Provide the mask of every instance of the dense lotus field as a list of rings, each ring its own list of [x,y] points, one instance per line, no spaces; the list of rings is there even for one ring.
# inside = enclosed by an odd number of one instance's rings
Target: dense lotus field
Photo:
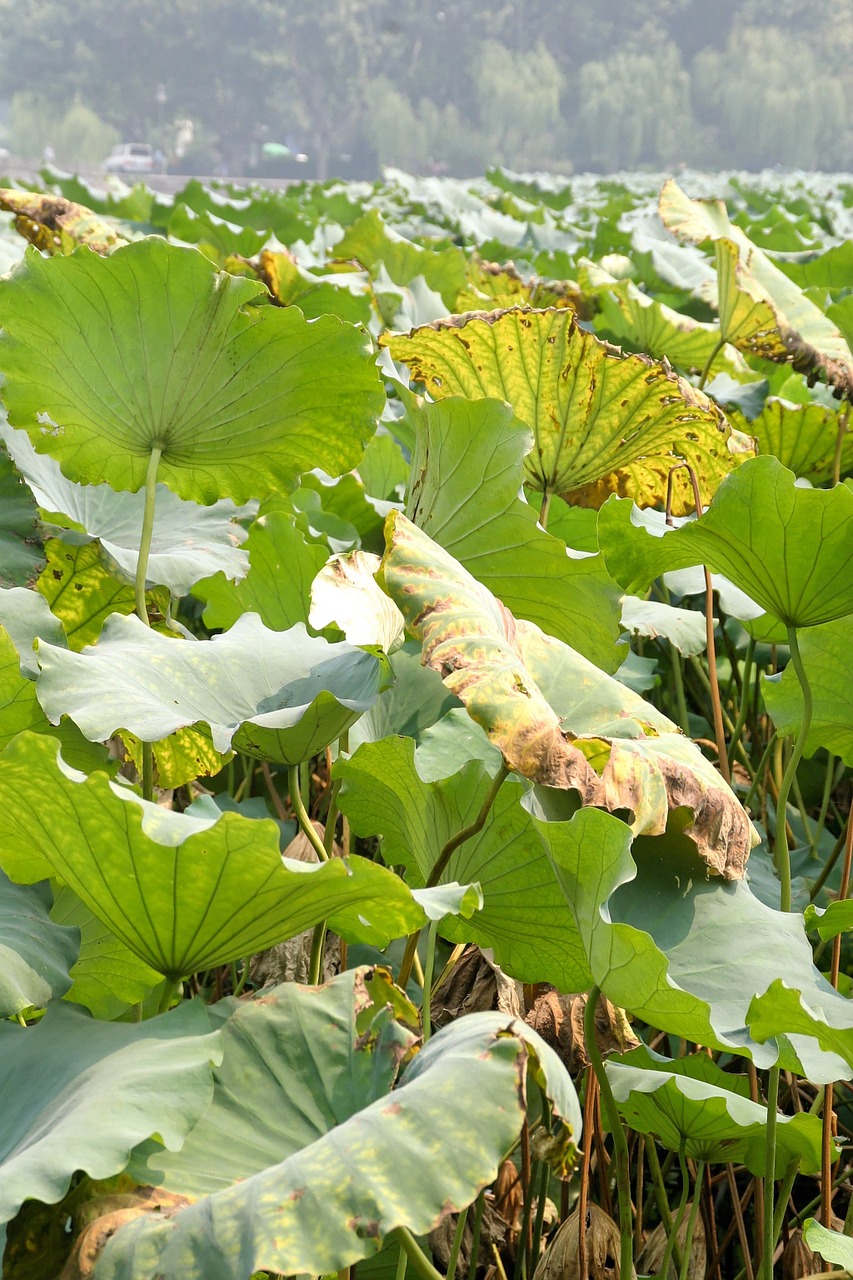
[[[853,1270],[853,898],[853,680],[853,176],[555,178],[497,172],[472,182],[388,174],[383,184],[303,184],[277,192],[190,183],[173,198],[118,184],[107,193],[49,171],[34,190],[0,189],[0,435],[0,1218],[4,1280],[228,1280],[337,1275],[347,1280],[557,1280],[657,1274],[684,1280],[799,1280],[831,1263]]]

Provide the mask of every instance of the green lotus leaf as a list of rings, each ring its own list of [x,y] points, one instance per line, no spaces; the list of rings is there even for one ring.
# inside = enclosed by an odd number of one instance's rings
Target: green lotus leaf
[[[65,478],[54,458],[35,452],[26,432],[7,428],[1,433],[18,469],[25,478],[47,519],[73,530],[69,540],[76,541],[81,535],[98,539],[103,553],[130,581],[135,577],[143,516],[144,494],[117,492],[108,485],[79,485]],[[166,586],[174,595],[185,595],[194,583],[220,570],[226,578],[239,579],[248,569],[247,553],[239,548],[247,536],[236,520],[249,513],[250,507],[238,508],[227,498],[206,507],[179,499],[165,484],[156,486],[154,528],[147,569],[147,584]]]
[[[256,254],[269,236],[266,232],[236,225],[212,211],[195,211],[180,200],[175,200],[165,229],[169,239],[213,250],[217,256],[239,255],[248,258]]]
[[[376,583],[375,575],[380,565],[379,557],[357,549],[345,555],[332,557],[315,579],[311,588],[311,608],[309,618],[311,626],[319,631],[331,625],[337,626],[351,645],[377,646],[389,655],[403,643],[405,623],[401,612]]]
[[[203,816],[173,812],[139,798],[131,789],[111,783],[102,772],[86,777],[65,765],[51,741],[36,735],[20,735],[0,759],[0,864],[13,881],[29,884],[48,875],[69,887],[118,940],[155,971],[173,980],[263,950],[329,918],[355,939],[382,945],[425,924],[425,911],[401,880],[381,866],[360,857],[314,865],[280,859],[278,825],[215,808]],[[50,808],[40,800],[50,787]]]
[[[776,979],[764,993],[756,994],[752,1000],[747,1014],[748,1022],[753,1036],[760,1041],[769,1041],[784,1034],[793,1040],[812,1036],[823,1051],[832,1056],[840,1065],[838,1079],[853,1078],[853,1011],[848,1000],[832,1008],[827,998],[815,1002],[812,994],[789,984],[787,975]]]
[[[461,699],[472,718],[482,726],[514,771],[546,786],[579,791],[583,803],[632,812],[635,832],[663,833],[671,810],[688,804],[694,812],[691,836],[710,868],[728,877],[741,877],[754,835],[742,806],[698,748],[656,709],[567,646],[528,623],[515,620],[505,607],[457,562],[396,510],[387,520],[387,549],[382,568],[385,588],[404,613],[409,630],[422,644],[422,662],[441,674],[448,689]]]
[[[134,587],[116,578],[102,564],[98,543],[70,546],[55,537],[45,544],[46,565],[36,584],[36,590],[45,598],[54,617],[59,620],[64,634],[62,649],[77,651],[97,641],[106,620],[115,614],[127,615],[135,611]]]
[[[441,926],[441,934],[454,942],[469,941],[492,948],[499,966],[523,982],[548,982],[565,991],[586,990],[592,982],[573,919],[551,869],[545,849],[529,814],[518,803],[529,786],[512,777],[502,785],[482,831],[461,845],[450,860],[441,879],[476,881],[483,891],[483,910],[463,924],[450,916]],[[381,852],[386,864],[403,866],[410,884],[424,885],[445,842],[476,818],[501,760],[482,734],[479,757],[471,759],[469,742],[463,739],[463,728],[450,717],[425,733],[417,750],[411,738],[391,737],[361,746],[349,759],[338,759],[334,773],[343,783],[338,802],[357,836],[382,836]],[[454,736],[463,740],[462,759],[453,759]],[[437,774],[428,766],[435,759]]]
[[[0,1124],[0,1248],[7,1224],[27,1198],[53,1204],[62,1199],[74,1173],[80,1169],[94,1178],[108,1178],[122,1171],[134,1146],[156,1133],[170,1151],[179,1147],[209,1105],[213,1091],[211,1064],[222,1060],[220,1033],[213,1030],[204,1007],[196,1001],[183,1003],[170,1013],[139,1025],[96,1022],[81,1010],[62,1002],[52,1003],[40,1023],[24,1029],[13,1023],[0,1023],[0,1084],[5,1098],[15,1098],[15,1106],[4,1107]]]
[[[679,312],[649,296],[631,280],[617,280],[596,263],[580,260],[579,277],[585,293],[594,293],[598,306],[594,322],[597,333],[603,331],[607,337],[656,359],[666,359],[676,369],[688,373],[702,373],[707,369],[707,376],[723,373],[734,376],[748,371],[745,362],[732,348],[720,347],[720,327]]]
[[[431,405],[411,396],[408,409],[417,431],[406,515],[450,553],[517,616],[527,619],[572,645],[599,666],[612,672],[622,658],[615,643],[619,633],[619,595],[600,557],[568,554],[564,543],[541,528],[534,510],[519,495],[533,442],[529,429],[515,418],[509,406],[490,400],[470,401],[452,398]]]
[[[42,1008],[52,999],[67,993],[72,981],[69,972],[77,957],[81,937],[77,929],[56,923],[50,918],[52,895],[49,884],[39,883],[24,887],[13,883],[0,870],[0,1018],[6,1018],[28,1008]]]
[[[226,628],[232,626],[245,612],[256,612],[267,627],[276,630],[285,630],[308,619],[311,583],[326,561],[327,549],[325,544],[307,541],[298,525],[292,505],[279,499],[273,499],[264,505],[249,531],[245,547],[249,563],[248,573],[234,584],[223,571],[197,584],[192,593],[205,601],[204,621],[209,628]]]
[[[44,735],[52,741],[55,749],[61,742],[66,759],[75,767],[84,770],[107,767],[107,753],[104,747],[88,742],[76,726],[67,720],[58,726],[52,726],[37,700],[35,681],[21,674],[21,654],[4,628],[0,625],[0,751],[17,735],[25,730]],[[43,599],[30,591],[25,594],[39,600],[47,608]],[[25,641],[24,661],[28,660],[29,654]]]
[[[410,475],[410,467],[399,445],[387,430],[381,428],[366,447],[364,457],[358,468],[358,474],[364,485],[366,493],[375,499],[392,501],[397,499],[404,490]]]
[[[296,263],[290,254],[262,249],[253,265],[259,277],[263,281],[278,304],[284,306],[298,306],[308,320],[323,315],[334,315],[346,321],[367,327],[372,317],[369,278],[366,273],[350,271],[333,274],[314,274]]]
[[[395,652],[388,658],[394,682],[381,693],[375,704],[356,723],[349,732],[349,747],[352,752],[363,742],[375,742],[393,735],[420,738],[424,730],[437,722],[453,708],[461,708],[461,703],[446,688],[437,672],[422,666],[419,659],[419,649],[409,640],[406,647]]]
[[[643,1046],[606,1063],[606,1072],[621,1116],[634,1131],[654,1135],[663,1145],[696,1161],[745,1164],[756,1178],[764,1175],[768,1108],[750,1099],[747,1079],[725,1072],[704,1054],[696,1054],[674,1061],[662,1057]],[[798,1160],[801,1173],[819,1173],[821,1166],[822,1125],[819,1116],[803,1113],[777,1116],[775,1157],[777,1177],[781,1177],[794,1159]]]
[[[37,685],[39,699],[52,724],[67,714],[91,741],[104,741],[121,728],[146,741],[157,742],[175,730],[192,725],[208,725],[215,750],[225,752],[233,746],[257,757],[290,764],[304,761],[338,737],[375,701],[384,679],[379,658],[345,643],[335,644],[309,636],[301,623],[286,632],[269,631],[255,614],[245,614],[230,630],[207,641],[181,640],[154,632],[135,617],[112,616],[105,624],[99,643],[78,654],[44,643],[39,644],[40,676]]]
[[[198,779],[216,776],[233,758],[234,752],[219,753],[214,747],[206,730],[191,727],[174,731],[166,738],[154,743],[152,748],[155,785],[165,789],[178,787]],[[133,761],[139,778],[143,773],[143,743],[135,735],[122,731],[118,736],[125,748],[126,758]],[[71,722],[63,719],[62,724]]]
[[[843,240],[822,251],[802,251],[778,259],[779,264],[786,275],[802,288],[815,287],[828,290],[833,296],[847,292],[853,285],[853,241]]]
[[[388,225],[377,210],[371,209],[349,227],[342,238],[334,246],[334,256],[339,261],[354,260],[366,268],[376,278],[382,266],[396,285],[407,286],[421,275],[430,289],[440,294],[447,309],[452,309],[466,281],[467,265],[465,254],[455,246],[434,250],[415,244]]]
[[[71,986],[65,993],[64,999],[88,1008],[95,1018],[111,1021],[131,1007],[145,1000],[154,988],[162,983],[162,975],[141,960],[106,927],[103,923],[66,885],[56,892],[49,917],[55,924],[72,927],[80,936],[79,951],[70,972]]]
[[[37,638],[42,637],[59,646],[66,645],[64,628],[59,620],[51,611],[48,603],[41,593],[23,588],[0,588],[0,623],[12,641],[18,653],[21,672],[35,679],[39,671],[35,647]]]
[[[846,617],[804,631],[800,639],[800,649],[813,700],[813,716],[804,747],[805,755],[811,756],[822,747],[840,756],[846,764],[853,765],[853,693],[850,682],[850,655],[853,642],[853,618]],[[766,678],[761,682],[764,700],[778,733],[784,736],[793,736],[799,732],[803,716],[803,693],[793,667],[790,663],[780,677]]]
[[[106,254],[129,241],[114,222],[107,221],[84,205],[56,195],[2,188],[0,192],[0,208],[14,213],[16,229],[31,243],[48,254],[67,254],[79,245],[85,245],[98,254]]]
[[[117,1231],[98,1263],[99,1280],[141,1280],[155,1274],[181,1275],[182,1280],[243,1280],[257,1269],[327,1275],[377,1253],[390,1232],[401,1225],[422,1236],[448,1214],[469,1203],[491,1179],[522,1126],[531,1076],[544,1087],[554,1114],[553,1159],[564,1168],[571,1160],[580,1129],[580,1112],[570,1077],[554,1053],[524,1023],[500,1014],[476,1013],[440,1031],[393,1082],[397,1066],[414,1039],[409,1027],[381,1017],[362,1029],[364,969],[343,973],[319,990],[285,984],[238,1008],[222,1028],[225,1053],[212,1104],[178,1156],[151,1154],[135,1176],[197,1201],[170,1217],[147,1215]],[[436,1158],[451,1140],[454,1160]],[[254,1088],[243,1087],[247,1072],[253,1072]],[[266,1064],[263,1076],[256,1075],[259,1058]]]
[[[828,491],[797,487],[794,475],[774,457],[753,458],[724,480],[702,517],[667,531],[652,527],[642,513],[613,498],[599,514],[599,534],[605,559],[629,591],[645,590],[658,574],[702,563],[727,577],[763,609],[787,626],[810,627],[843,617],[853,611],[853,490],[845,484]]]
[[[12,426],[27,430],[36,449],[56,457],[67,477],[84,484],[108,483],[115,489],[140,489],[154,451],[162,450],[157,477],[183,498],[208,504],[227,496],[240,503],[288,487],[300,472],[317,467],[337,475],[357,464],[383,405],[383,395],[364,332],[328,317],[308,323],[296,309],[259,305],[262,284],[217,272],[201,253],[152,238],[123,247],[104,260],[84,249],[62,258],[44,259],[32,250],[0,287],[4,324],[0,348],[3,396]],[[55,353],[49,364],[41,356],[46,348]]]
[[[626,631],[650,638],[665,638],[685,656],[697,655],[705,651],[707,644],[706,628],[704,615],[697,611],[674,607],[658,601],[643,600],[631,595],[623,597],[621,622]]]
[[[762,412],[749,423],[749,430],[757,439],[760,454],[772,454],[797,476],[807,479],[815,486],[830,484],[834,475],[836,451],[841,430],[840,476],[844,476],[853,470],[853,434],[845,432],[839,412],[829,409],[817,402],[794,404],[772,397],[766,400]]]
[[[568,821],[536,819],[582,939],[594,981],[611,1001],[657,1028],[700,1044],[751,1057],[758,1067],[769,1067],[776,1061],[819,1082],[848,1077],[853,1046],[852,1018],[848,1002],[816,971],[801,915],[773,910],[755,898],[745,880],[732,883],[710,878],[681,826],[686,818],[678,818],[665,837],[633,839],[628,828],[610,815],[584,808]],[[762,997],[782,975],[813,1012],[813,1024],[776,1019],[770,1037],[754,1022],[755,995]],[[540,793],[538,811],[548,819],[554,807],[553,798]],[[834,1038],[833,1046],[823,1045],[818,1036]]]
[[[847,1271],[853,1271],[853,1241],[845,1234],[827,1229],[813,1218],[806,1218],[803,1229],[803,1237],[807,1245],[823,1258],[825,1262],[835,1265]]]
[[[525,477],[534,489],[598,508],[610,493],[628,494],[645,507],[664,501],[670,471],[679,460],[691,462],[706,501],[722,478],[751,452],[750,441],[732,433],[716,404],[665,366],[642,355],[626,355],[580,327],[573,313],[565,310],[512,310],[451,317],[403,334],[382,338],[393,358],[406,364],[435,400],[457,395],[473,400],[492,397],[508,401],[517,416],[534,432],[535,444],[525,461]],[[673,509],[679,514],[694,508],[692,487],[683,467],[673,478]]]
[[[33,496],[16,471],[5,449],[0,449],[0,588],[25,587],[35,578],[45,563],[37,526],[38,513]]]
[[[853,900],[845,899],[831,902],[825,909],[818,907],[813,903],[809,903],[805,911],[805,921],[807,929],[816,931],[822,940],[830,940],[845,932],[853,927]]]
[[[698,244],[713,239],[717,255],[718,293],[722,337],[740,347],[768,359],[791,362],[796,370],[821,377],[843,393],[853,390],[853,355],[841,332],[819,307],[729,219],[724,202],[689,199],[673,179],[668,179],[661,192],[659,208],[664,225],[678,237]]]

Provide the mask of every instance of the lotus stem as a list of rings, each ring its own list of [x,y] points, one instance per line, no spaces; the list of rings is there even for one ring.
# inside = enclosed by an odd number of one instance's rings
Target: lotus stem
[[[698,1160],[696,1175],[693,1186],[693,1200],[687,1226],[683,1249],[683,1257],[679,1276],[679,1280],[687,1280],[690,1262],[692,1242],[701,1199],[701,1184],[704,1174],[705,1160]]]
[[[308,984],[313,986],[320,985],[324,979],[324,964],[326,933],[326,921],[322,920],[314,927],[309,965]]]
[[[428,928],[426,958],[424,968],[424,975],[422,1009],[422,1027],[424,1044],[428,1041],[431,1035],[431,1000],[435,960],[435,954],[437,931],[437,921],[431,921]]]
[[[426,888],[432,888],[438,884],[447,865],[456,849],[479,832],[484,826],[501,786],[510,772],[509,766],[503,761],[484,800],[476,819],[470,824],[463,828],[447,841],[440,853],[426,881]]]
[[[299,765],[289,765],[288,770],[289,794],[294,814],[300,828],[317,854],[319,861],[324,862],[329,860],[325,847],[310,819],[304,804],[300,788],[299,773]]]
[[[409,1262],[422,1280],[445,1280],[444,1276],[436,1269],[426,1256],[414,1237],[407,1227],[401,1225],[392,1233],[406,1254]]]
[[[690,1188],[689,1173],[683,1149],[679,1153],[679,1160],[682,1177],[682,1192],[675,1218],[672,1222],[670,1232],[661,1264],[659,1274],[664,1280],[668,1280],[674,1246],[683,1221]],[[682,1262],[681,1267],[682,1273],[688,1264],[689,1254],[687,1248],[682,1248]],[[697,1199],[694,1191],[694,1200]]]
[[[458,1216],[446,1273],[446,1280],[454,1280],[468,1214],[468,1206],[458,1214]]]
[[[696,389],[703,390],[710,374],[713,363],[726,344],[726,339],[721,336],[720,340],[716,343],[710,354],[701,374]]]
[[[145,496],[142,526],[135,579],[135,602],[137,615],[146,625],[150,625],[147,609],[145,594],[146,580],[155,516],[156,480],[159,464],[162,454],[162,447],[155,446],[149,457],[145,483]]]
[[[476,1274],[479,1252],[481,1233],[485,1204],[485,1191],[480,1191],[476,1201],[471,1250],[467,1275],[467,1280],[473,1280]]]
[[[775,840],[775,859],[781,887],[780,898],[780,909],[785,912],[791,911],[791,873],[787,829],[787,805],[793,782],[800,763],[811,726],[813,703],[811,689],[801,657],[796,628],[790,624],[787,629],[791,658],[803,695],[803,712],[800,730],[779,787],[776,809]]]
[[[773,1280],[773,1258],[776,1242],[776,1227],[774,1209],[775,1185],[776,1144],[780,1069],[777,1064],[768,1071],[767,1096],[767,1113],[764,1188],[764,1237],[761,1261],[761,1280]]]
[[[588,994],[584,1017],[584,1041],[587,1055],[598,1083],[601,1100],[614,1143],[616,1176],[619,1206],[621,1245],[620,1260],[620,1277],[624,1280],[629,1280],[633,1273],[633,1233],[629,1152],[625,1134],[595,1036],[595,1015],[598,999],[601,993],[597,986],[593,986]],[[664,1268],[662,1275],[667,1276]]]

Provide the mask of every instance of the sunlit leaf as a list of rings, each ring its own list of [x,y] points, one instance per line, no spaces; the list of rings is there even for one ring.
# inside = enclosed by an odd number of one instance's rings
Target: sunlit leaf
[[[511,975],[526,982],[548,981],[562,990],[584,990],[592,983],[574,922],[548,862],[546,851],[529,814],[518,803],[526,789],[517,778],[504,782],[483,830],[460,846],[449,861],[442,879],[479,882],[485,899],[482,910],[464,924],[449,917],[441,926],[442,935],[454,941],[471,941],[493,949],[496,960]],[[387,864],[404,866],[411,884],[424,884],[446,841],[477,817],[500,761],[498,753],[483,739],[485,751],[461,764],[452,758],[452,738],[460,727],[449,719],[426,733],[417,752],[412,738],[391,737],[361,746],[351,758],[338,760],[334,774],[344,780],[339,803],[358,836],[382,835],[382,855]],[[438,763],[438,771],[429,768],[431,756]]]
[[[848,1002],[816,971],[801,915],[776,911],[756,899],[745,880],[727,884],[709,877],[677,820],[666,837],[632,839],[629,829],[609,815],[584,808],[570,820],[537,822],[576,921],[594,980],[609,999],[655,1027],[694,1042],[751,1057],[758,1067],[768,1067],[776,1061],[817,1081],[848,1077],[853,1067],[853,1019]],[[783,975],[793,998],[812,1009],[811,1021],[801,1016],[799,1025],[777,1016],[768,1035],[757,1021],[755,995],[763,997]],[[540,796],[548,810],[554,807],[547,796]]]
[[[69,478],[88,485],[107,481],[114,489],[140,489],[153,449],[163,450],[157,476],[182,498],[208,503],[227,496],[241,502],[286,488],[300,472],[318,466],[335,475],[357,464],[383,404],[383,395],[364,332],[329,317],[307,323],[298,311],[259,304],[260,283],[218,273],[202,254],[152,238],[123,247],[104,260],[84,249],[62,258],[44,259],[32,250],[0,288],[4,321],[0,352],[4,399],[12,426],[27,429],[36,448],[57,458]],[[49,364],[39,356],[46,347],[54,353]]]
[[[829,491],[797,487],[794,475],[770,456],[752,459],[723,482],[703,517],[675,528],[655,527],[642,512],[615,498],[599,514],[599,535],[605,557],[628,590],[644,590],[657,575],[701,563],[725,575],[751,599],[786,625],[808,628],[853,613],[853,489],[842,484]]]
[[[256,1269],[330,1274],[377,1252],[388,1233],[401,1224],[423,1235],[456,1207],[469,1203],[492,1178],[521,1126],[531,1075],[542,1084],[558,1125],[551,1158],[564,1166],[571,1161],[580,1128],[580,1112],[568,1073],[551,1050],[518,1019],[478,1012],[440,1031],[401,1073],[390,1099],[387,1093],[397,1064],[413,1039],[409,1029],[389,1021],[360,1038],[357,1017],[364,971],[352,971],[317,991],[286,984],[235,1011],[223,1029],[225,1054],[211,1108],[176,1158],[152,1154],[137,1176],[199,1200],[173,1216],[149,1215],[117,1232],[98,1265],[103,1280],[141,1280],[157,1273],[182,1275],[183,1280],[243,1280]],[[270,1063],[255,1091],[240,1086],[259,1053]],[[427,1158],[425,1151],[439,1150],[451,1139],[456,1142],[454,1160]]]
[[[681,238],[698,244],[713,239],[717,255],[718,293],[722,336],[743,349],[772,360],[790,361],[797,370],[821,377],[843,393],[853,390],[853,353],[838,328],[802,290],[756,246],[742,230],[730,222],[724,202],[712,200],[690,200],[673,179],[668,179],[662,188],[659,209],[665,226]]]
[[[671,810],[686,805],[693,809],[692,838],[710,868],[729,877],[741,876],[754,835],[741,805],[697,747],[657,710],[568,647],[529,623],[517,621],[489,591],[399,512],[390,513],[387,524],[388,547],[382,568],[385,587],[404,613],[409,630],[422,644],[422,661],[441,674],[447,687],[463,701],[469,713],[486,731],[513,770],[546,786],[579,791],[583,803],[632,812],[635,832],[663,833]]]
[[[0,207],[15,214],[15,228],[33,245],[49,254],[67,254],[79,245],[85,245],[98,254],[107,254],[120,245],[127,244],[127,238],[115,223],[105,220],[86,206],[60,196],[3,188],[0,192]]]
[[[434,404],[410,398],[409,413],[417,432],[406,514],[502,601],[517,616],[528,619],[570,644],[603,669],[613,671],[622,657],[615,644],[619,631],[619,595],[599,556],[577,556],[567,553],[565,544],[538,525],[535,511],[519,495],[533,442],[529,431],[506,405],[488,399],[473,403],[456,397]]]
[[[107,485],[79,486],[65,477],[53,457],[35,452],[26,432],[6,427],[2,434],[19,470],[24,476],[47,520],[72,529],[71,541],[83,535],[98,539],[104,556],[132,581],[136,572],[143,517],[144,494],[115,491]],[[167,486],[160,484],[156,489],[154,527],[147,568],[148,585],[163,585],[176,595],[185,595],[193,583],[219,570],[229,579],[242,578],[248,567],[247,553],[239,548],[247,535],[236,521],[251,511],[252,507],[238,508],[227,498],[206,507],[179,499]]]
[[[525,461],[525,477],[533,488],[598,507],[612,491],[633,497],[644,507],[664,500],[670,471],[679,460],[691,462],[706,500],[713,493],[720,479],[750,453],[749,441],[733,434],[715,404],[666,366],[641,355],[626,355],[580,327],[571,311],[510,309],[448,318],[405,334],[383,338],[394,359],[405,363],[434,399],[457,395],[472,399],[492,397],[508,401],[516,414],[534,432],[535,444]],[[674,509],[678,514],[695,506],[690,483],[683,469],[674,476]]]
[[[131,952],[160,974],[175,979],[257,952],[304,931],[327,917],[340,920],[358,937],[383,944],[426,923],[423,909],[398,877],[364,858],[334,859],[319,866],[281,860],[278,827],[272,820],[259,821],[216,809],[204,817],[165,810],[97,773],[87,777],[65,766],[51,741],[28,735],[17,738],[0,760],[0,863],[11,878],[26,884],[50,875],[70,888]],[[49,809],[38,801],[49,785],[51,802]]]
[[[208,725],[214,747],[221,754],[234,747],[259,757],[291,764],[308,758],[344,732],[376,699],[383,681],[382,665],[376,656],[343,643],[334,645],[308,635],[302,624],[280,633],[265,628],[256,614],[244,614],[232,628],[209,641],[183,640],[158,634],[133,617],[114,615],[105,623],[99,643],[77,654],[43,642],[39,647],[40,676],[37,685],[39,700],[53,724],[67,714],[91,741],[104,741],[119,729],[126,729],[144,741],[157,742],[175,730],[194,725]]]

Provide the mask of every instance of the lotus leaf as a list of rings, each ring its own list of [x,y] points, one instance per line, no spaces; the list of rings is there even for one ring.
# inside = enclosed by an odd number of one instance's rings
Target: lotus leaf
[[[474,400],[492,396],[509,402],[517,416],[534,432],[535,443],[525,462],[525,477],[533,488],[598,508],[611,492],[630,495],[645,507],[663,501],[671,468],[680,461],[691,462],[707,501],[722,477],[752,452],[749,441],[731,431],[716,405],[669,368],[644,356],[624,354],[581,328],[571,312],[560,310],[537,311],[514,308],[506,311],[458,316],[382,340],[395,360],[403,361],[436,400],[458,395]],[[674,510],[679,514],[695,506],[690,483],[683,469],[674,476]]]
[[[21,735],[0,758],[0,863],[10,878],[26,884],[50,875],[69,887],[127,948],[152,968],[173,980],[263,950],[329,917],[357,939],[383,944],[426,923],[424,911],[403,882],[382,867],[360,857],[314,865],[280,859],[278,826],[271,820],[259,821],[216,809],[203,817],[164,810],[96,772],[88,778],[64,765],[54,743],[37,735]],[[38,802],[48,782],[52,791],[50,809]]]
[[[529,1075],[543,1084],[555,1117],[554,1161],[569,1164],[580,1129],[580,1112],[568,1074],[552,1050],[521,1022],[500,1014],[474,1014],[440,1031],[399,1075],[392,1095],[387,1094],[396,1068],[413,1039],[408,1027],[390,1023],[360,1027],[365,970],[344,973],[318,991],[286,984],[237,1009],[223,1027],[224,1056],[212,1105],[177,1157],[151,1154],[137,1176],[176,1193],[200,1200],[168,1218],[150,1215],[124,1227],[112,1238],[99,1265],[99,1280],[141,1280],[157,1273],[182,1275],[183,1280],[242,1280],[258,1269],[327,1275],[375,1254],[391,1231],[401,1225],[424,1235],[448,1213],[469,1203],[491,1179],[522,1125]],[[246,1061],[255,1062],[259,1053],[270,1066],[255,1091],[240,1087]],[[450,1162],[436,1157],[461,1131],[469,1135]]]
[[[0,871],[0,1018],[6,1018],[30,1007],[43,1008],[52,998],[62,996],[72,986],[69,971],[76,960],[80,943],[80,935],[77,929],[56,923],[49,917],[52,895],[49,884],[40,883],[25,887],[14,884]]]
[[[390,513],[387,524],[388,550],[381,566],[385,587],[404,613],[408,627],[422,644],[422,661],[441,674],[447,687],[463,701],[471,717],[484,728],[514,771],[546,786],[579,791],[583,803],[632,812],[636,832],[663,833],[670,810],[686,805],[694,811],[691,835],[711,870],[728,877],[741,877],[754,835],[740,803],[698,749],[665,716],[568,647],[529,623],[517,622],[503,605],[442,549],[398,512]]]
[[[104,260],[83,248],[66,257],[44,259],[32,249],[0,289],[4,321],[0,352],[4,399],[12,426],[27,430],[37,451],[51,453],[71,479],[86,484],[108,483],[115,489],[140,489],[154,451],[161,450],[158,477],[181,497],[208,504],[226,496],[240,502],[263,497],[291,484],[299,473],[317,466],[336,475],[357,464],[383,404],[383,396],[364,332],[328,317],[308,323],[296,309],[258,305],[261,283],[218,273],[201,253],[152,238],[120,248]],[[46,347],[55,353],[49,364],[37,356]]]
[[[225,753],[232,745],[260,758],[289,763],[305,760],[339,736],[375,701],[382,683],[382,665],[377,657],[344,643],[334,644],[309,636],[301,623],[285,632],[269,631],[255,614],[244,614],[232,628],[209,641],[181,640],[158,634],[133,617],[113,616],[106,622],[99,643],[78,654],[42,642],[38,648],[41,671],[37,686],[39,698],[53,724],[67,714],[91,740],[107,740],[117,729],[127,729],[142,740],[156,742],[178,728],[199,724],[208,725],[215,750]]]

